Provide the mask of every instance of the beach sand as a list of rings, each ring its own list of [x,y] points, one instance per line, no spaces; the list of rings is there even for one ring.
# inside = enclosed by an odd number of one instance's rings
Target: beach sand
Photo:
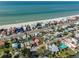
[[[34,26],[33,25],[39,22],[46,23],[50,21],[52,22],[55,21],[60,21],[61,20],[66,21],[67,19],[68,18],[74,16],[79,16],[79,15],[74,15],[70,16],[62,17],[52,19],[42,20],[29,22],[26,22],[14,24],[2,25],[1,24],[0,29],[5,28],[3,29],[7,29],[11,27],[16,27],[28,25]]]

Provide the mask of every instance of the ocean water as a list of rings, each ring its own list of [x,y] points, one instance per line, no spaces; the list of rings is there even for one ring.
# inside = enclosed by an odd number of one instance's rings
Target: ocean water
[[[34,1],[35,2],[31,1],[26,1],[28,2],[24,1],[0,1],[0,25],[9,24],[17,23],[26,22],[33,21],[42,20],[54,18],[67,16],[79,14],[79,2],[75,1],[77,2],[75,2],[71,1],[73,2],[67,1],[49,1],[51,2],[45,1],[47,2],[41,1],[40,2]]]

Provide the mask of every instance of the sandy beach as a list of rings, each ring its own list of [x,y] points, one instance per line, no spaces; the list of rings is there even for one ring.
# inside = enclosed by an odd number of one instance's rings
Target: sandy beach
[[[46,23],[50,21],[50,22],[64,20],[62,21],[66,21],[69,17],[78,16],[79,16],[79,15],[71,15],[73,16],[69,16],[56,18],[52,19],[54,18],[50,19],[37,21],[27,22],[26,22],[14,24],[2,25],[0,25],[0,29],[5,28],[3,29],[7,29],[11,27],[16,27],[28,25],[34,26],[33,25],[38,23],[39,22]]]

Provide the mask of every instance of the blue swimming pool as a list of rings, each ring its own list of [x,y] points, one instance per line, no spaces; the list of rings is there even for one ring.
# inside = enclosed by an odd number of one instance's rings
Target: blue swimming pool
[[[61,43],[59,47],[60,49],[64,49],[68,47],[68,46],[63,43]]]

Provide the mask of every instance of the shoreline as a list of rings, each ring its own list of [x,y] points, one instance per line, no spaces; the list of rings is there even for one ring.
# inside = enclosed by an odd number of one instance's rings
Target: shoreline
[[[43,20],[35,21],[23,22],[23,23],[11,24],[4,25],[0,25],[0,29],[5,28],[3,29],[7,29],[11,27],[16,27],[28,25],[32,25],[31,26],[38,23],[39,22],[46,23],[52,21],[59,21],[63,19],[64,22],[65,20],[66,22],[67,18],[75,16],[79,16],[79,15],[70,15],[72,16],[68,16],[55,18]]]

